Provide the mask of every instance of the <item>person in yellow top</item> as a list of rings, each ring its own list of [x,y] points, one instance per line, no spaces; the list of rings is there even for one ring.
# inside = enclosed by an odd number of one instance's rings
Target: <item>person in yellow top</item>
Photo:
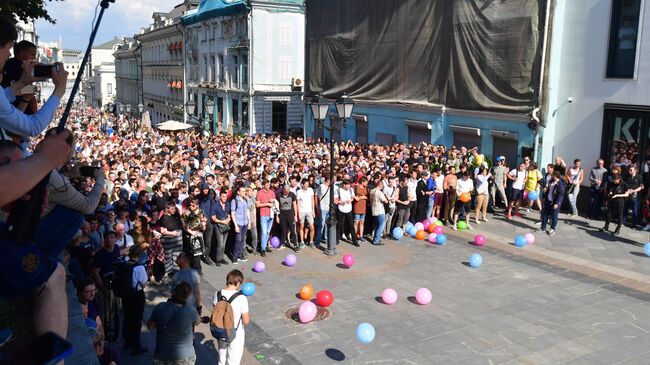
[[[531,162],[525,180],[525,189],[526,195],[534,191],[539,192],[540,184],[543,179],[541,172],[537,169],[537,165],[535,162]],[[534,201],[541,213],[542,210],[541,201],[538,193],[538,197],[533,201],[529,199],[527,211],[531,209]]]

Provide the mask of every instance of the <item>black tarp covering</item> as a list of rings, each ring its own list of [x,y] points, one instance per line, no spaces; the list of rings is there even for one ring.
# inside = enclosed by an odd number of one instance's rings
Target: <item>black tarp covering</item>
[[[545,0],[307,0],[306,95],[321,94],[332,99],[344,93],[358,100],[391,103],[413,103],[445,106],[455,108],[525,113],[530,111],[536,104],[539,81]]]

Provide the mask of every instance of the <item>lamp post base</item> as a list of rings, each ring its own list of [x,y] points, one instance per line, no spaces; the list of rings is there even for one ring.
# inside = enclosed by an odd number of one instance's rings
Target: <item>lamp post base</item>
[[[337,223],[335,218],[330,216],[328,220],[329,227],[328,228],[328,238],[327,249],[324,253],[329,256],[334,256],[339,253],[336,247],[337,229],[336,225]]]

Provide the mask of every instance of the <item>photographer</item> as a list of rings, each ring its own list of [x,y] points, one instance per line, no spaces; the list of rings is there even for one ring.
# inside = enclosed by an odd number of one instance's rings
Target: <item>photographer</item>
[[[22,136],[36,136],[45,130],[51,122],[65,92],[68,73],[64,69],[61,63],[52,68],[52,80],[55,86],[53,94],[43,105],[40,110],[30,116],[26,115],[11,104],[25,87],[33,83],[32,71],[36,63],[35,61],[24,62],[22,76],[2,92],[0,92],[0,133],[0,139],[10,139],[5,132],[10,132]],[[0,15],[0,68],[4,69],[17,36],[16,28],[8,18]],[[0,78],[4,77],[0,73]]]
[[[19,80],[22,74],[23,63],[31,61],[36,59],[37,49],[35,45],[28,41],[24,40],[15,44],[13,48],[14,52],[14,57],[9,59],[6,63],[3,70],[4,76],[0,84],[4,88],[10,87],[12,83]],[[35,97],[36,88],[33,86],[29,86],[21,91],[21,95],[17,96],[15,101],[11,104],[28,115],[34,114],[38,109],[37,103]]]

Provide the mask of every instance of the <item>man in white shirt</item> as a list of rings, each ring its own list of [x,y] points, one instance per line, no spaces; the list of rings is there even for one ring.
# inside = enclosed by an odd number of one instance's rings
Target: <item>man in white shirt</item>
[[[396,202],[398,199],[398,195],[399,191],[397,185],[397,177],[390,177],[387,182],[384,186],[383,191],[385,195],[388,200],[387,208],[385,214],[385,223],[384,236],[390,235],[392,231],[391,232],[393,218],[396,212]]]
[[[320,214],[319,220],[317,220],[317,224],[315,238],[314,242],[316,247],[319,247],[324,236],[327,239],[328,226],[327,221],[329,217],[330,203],[330,188],[331,188],[329,176],[325,176],[323,181],[317,189],[317,195],[318,203],[317,207],[319,208]]]
[[[474,191],[474,186],[473,182],[470,178],[470,172],[466,170],[463,173],[461,178],[457,180],[456,191],[457,196],[456,205],[454,211],[453,224],[452,229],[457,230],[457,224],[459,216],[463,209],[465,213],[465,219],[468,229],[473,229],[470,224],[471,206],[471,201],[463,202],[460,198],[462,194],[470,194]]]
[[[527,176],[526,167],[526,163],[520,163],[518,170],[513,169],[508,173],[507,178],[512,181],[512,194],[511,199],[509,203],[507,215],[507,219],[512,219],[512,214],[511,216],[513,205],[515,208],[515,215],[521,215],[518,211],[520,204],[523,199],[523,195],[525,184],[525,180]]]
[[[125,225],[121,223],[116,223],[114,226],[114,230],[116,234],[116,245],[120,250],[120,254],[123,256],[128,256],[130,247],[134,245],[133,239],[130,235],[126,233]]]
[[[345,228],[351,239],[353,245],[359,247],[356,235],[354,231],[354,227],[352,209],[352,204],[355,195],[353,190],[351,189],[349,180],[345,179],[342,183],[341,187],[335,191],[334,200],[338,207],[337,243],[342,239],[344,230]]]
[[[298,245],[302,246],[306,243],[309,247],[313,247],[314,235],[314,208],[315,204],[314,197],[314,191],[309,185],[309,179],[303,179],[301,183],[302,188],[298,190],[296,195],[298,203],[299,231],[299,237],[300,241]],[[308,234],[307,230],[309,230],[309,241],[305,242]],[[304,224],[306,220],[307,224]]]
[[[219,359],[219,365],[239,365],[244,351],[245,335],[244,326],[250,324],[250,318],[248,301],[246,296],[241,294],[240,292],[244,277],[241,271],[237,270],[232,270],[227,276],[227,286],[223,289],[214,294],[213,305],[216,305],[221,300],[229,300],[232,296],[237,295],[231,304],[236,331],[235,339],[229,343],[218,343]]]

